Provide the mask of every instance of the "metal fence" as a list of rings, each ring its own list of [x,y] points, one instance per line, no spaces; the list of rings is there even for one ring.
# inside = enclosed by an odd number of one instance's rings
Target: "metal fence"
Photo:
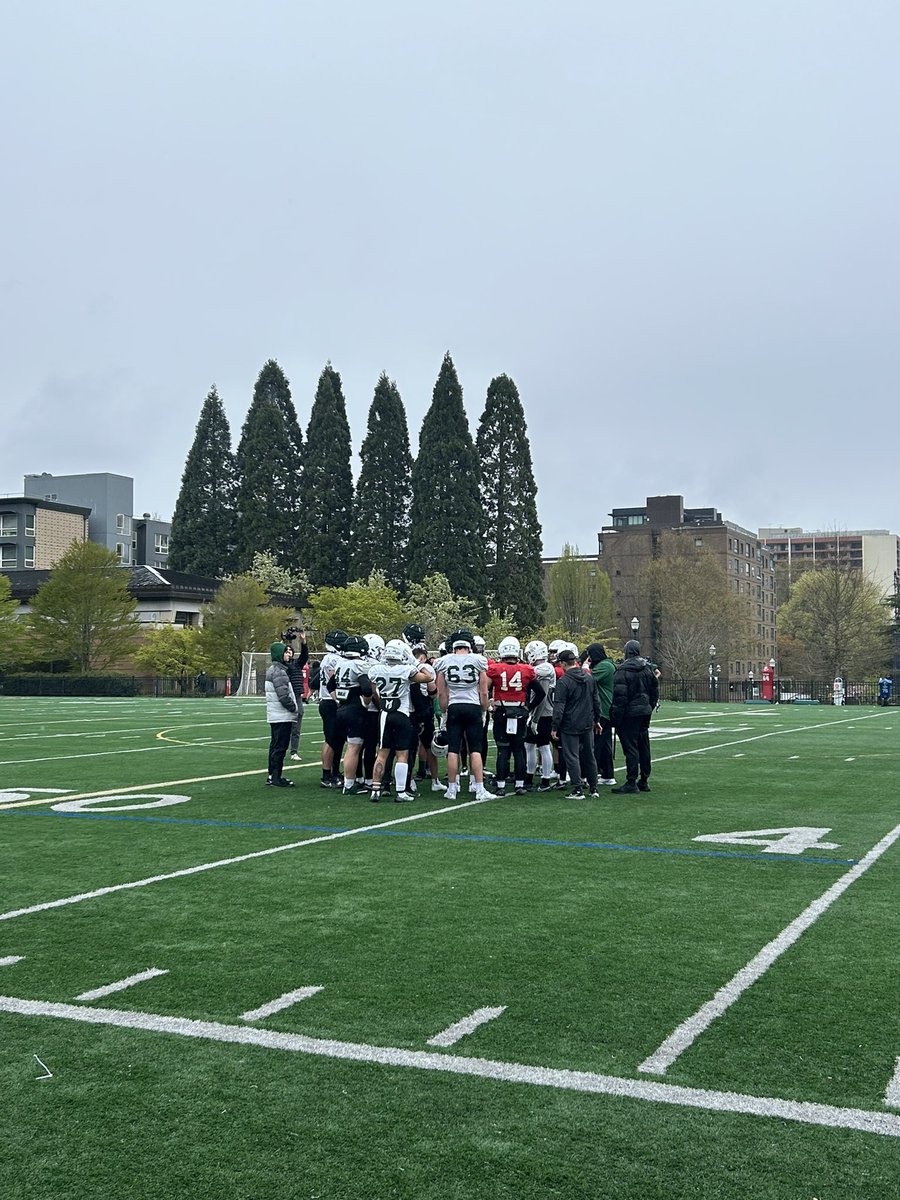
[[[728,703],[742,703],[762,700],[762,686],[759,680],[729,681],[722,678],[712,684],[707,676],[696,679],[667,679],[663,677],[660,681],[660,699],[665,701],[695,703],[705,702]],[[833,680],[806,680],[787,679],[774,681],[774,703],[808,703],[833,704]],[[845,684],[844,705],[883,705],[878,682],[849,682]],[[895,692],[900,681],[895,679]],[[895,703],[893,695],[888,702]]]

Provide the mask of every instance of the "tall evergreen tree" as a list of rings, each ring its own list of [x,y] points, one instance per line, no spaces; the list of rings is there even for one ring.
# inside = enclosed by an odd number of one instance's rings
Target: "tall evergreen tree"
[[[221,399],[214,384],[204,402],[183,473],[181,487],[173,515],[169,564],[173,570],[217,578],[231,570],[235,536],[236,479],[230,429]]]
[[[294,455],[281,411],[269,396],[263,393],[255,396],[244,423],[236,455],[237,476],[237,503],[236,564],[239,569],[247,570],[256,551],[271,550],[279,563],[295,557],[293,541],[298,508],[288,509],[286,477],[295,473]]]
[[[282,414],[289,437],[297,453],[302,452],[302,434],[293,402],[289,382],[277,361],[270,359],[265,363],[260,372],[254,390],[254,398],[264,394],[276,404]]]
[[[484,525],[484,539],[491,607],[497,611],[512,613],[519,628],[532,631],[540,625],[545,606],[542,562],[542,533],[537,511],[535,482],[524,411],[515,382],[504,374],[493,379],[488,388],[485,408],[480,421],[476,439],[481,475],[480,491]]]
[[[237,481],[237,542],[236,565],[241,571],[248,568],[255,552],[265,550],[273,552],[279,565],[289,568],[295,564],[300,521],[299,488],[302,436],[287,378],[276,361],[269,359],[260,370],[235,457]]]
[[[351,438],[339,373],[328,363],[320,375],[308,426],[300,488],[300,508],[302,515],[299,562],[314,587],[341,587],[347,585],[353,509],[353,486],[351,466]]]
[[[407,421],[403,403],[395,383],[383,372],[377,383],[369,412],[367,434],[360,451],[361,469],[355,494],[350,574],[353,579],[366,578],[375,568],[383,571],[389,583],[400,591],[405,588],[409,537],[409,512],[411,496],[411,458]]]
[[[449,351],[444,357],[434,389],[432,402],[421,427],[418,455],[412,469],[412,500],[410,518],[410,580],[418,583],[435,570],[440,570],[447,578],[453,593],[471,597],[482,610],[486,609],[486,579],[481,530],[478,459],[463,405],[462,391]]]

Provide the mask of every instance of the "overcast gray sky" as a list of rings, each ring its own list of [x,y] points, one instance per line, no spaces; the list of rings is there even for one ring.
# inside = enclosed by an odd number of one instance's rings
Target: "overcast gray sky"
[[[505,371],[517,381],[527,413],[547,553],[569,541],[590,552],[611,508],[642,504],[646,495],[682,493],[688,506],[713,505],[741,525],[900,529],[896,473],[900,254],[897,133],[900,9],[895,0],[633,0],[323,3],[234,0],[3,0],[0,69],[2,120],[0,375],[5,420],[0,446],[0,492],[20,491],[24,472],[106,470],[135,476],[135,508],[170,516],[201,404],[213,381],[224,399],[236,444],[260,365],[273,356],[287,372],[304,432],[319,371],[328,358],[342,374],[356,450],[379,372],[395,378],[408,411],[414,451],[444,350],[454,356],[474,434],[490,377]]]

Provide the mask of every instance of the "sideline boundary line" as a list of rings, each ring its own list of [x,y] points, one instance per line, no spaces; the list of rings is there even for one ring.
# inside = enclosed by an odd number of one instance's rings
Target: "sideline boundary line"
[[[900,1114],[694,1088],[603,1074],[535,1066],[456,1055],[322,1039],[245,1026],[144,1013],[31,1000],[0,996],[0,1012],[32,1017],[49,1017],[219,1042],[253,1046],[357,1062],[423,1070],[523,1084],[694,1108],[794,1121],[802,1124],[846,1129],[900,1138]]]
[[[118,884],[18,909],[0,913],[0,922],[51,909],[73,905],[87,900],[178,878],[186,877],[208,871],[309,846],[337,840],[378,829],[424,819],[491,802],[487,799],[475,799],[462,803],[454,803],[447,807],[420,812],[383,822],[339,831],[322,836],[285,844],[193,866],[175,871]]]
[[[662,1075],[684,1051],[755,982],[759,980],[774,962],[800,938],[856,880],[900,839],[900,825],[897,825],[874,846],[859,862],[843,875],[764,947],[715,994],[713,998],[674,1030],[655,1051],[638,1066],[638,1071]]]

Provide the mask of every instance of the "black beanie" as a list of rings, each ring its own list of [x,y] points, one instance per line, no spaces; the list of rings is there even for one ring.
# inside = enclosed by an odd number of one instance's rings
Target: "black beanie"
[[[592,643],[587,648],[586,654],[590,662],[595,664],[600,662],[607,658],[604,646],[599,643]]]

